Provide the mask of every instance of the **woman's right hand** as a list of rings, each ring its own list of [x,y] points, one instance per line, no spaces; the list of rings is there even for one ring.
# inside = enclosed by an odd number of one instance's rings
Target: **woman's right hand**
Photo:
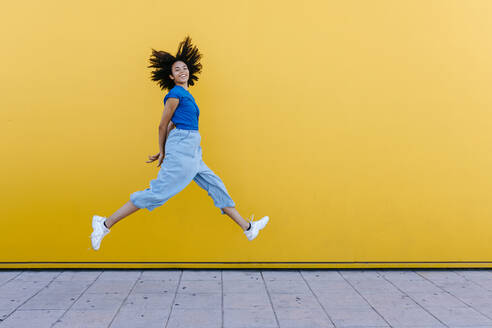
[[[161,152],[160,152],[155,155],[149,155],[149,160],[145,162],[149,163],[154,162],[152,161],[158,160],[158,167],[161,166],[162,163],[165,155]]]

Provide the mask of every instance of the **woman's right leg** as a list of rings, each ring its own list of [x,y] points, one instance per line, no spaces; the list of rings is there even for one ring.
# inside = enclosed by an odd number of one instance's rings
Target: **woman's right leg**
[[[136,207],[131,201],[129,201],[125,204],[119,209],[109,217],[105,221],[108,228],[109,228],[122,219],[135,212],[141,208]]]
[[[176,141],[178,136],[175,132],[166,142],[166,153],[156,178],[150,181],[150,186],[144,190],[136,191],[130,195],[130,200],[125,204],[106,220],[106,225],[109,228],[120,220],[140,209],[146,209],[151,211],[167,202],[169,199],[184,189],[192,180],[196,173],[197,159],[189,155],[190,151],[185,147],[181,148],[179,152],[176,149]],[[181,145],[188,145],[187,141],[182,141]]]

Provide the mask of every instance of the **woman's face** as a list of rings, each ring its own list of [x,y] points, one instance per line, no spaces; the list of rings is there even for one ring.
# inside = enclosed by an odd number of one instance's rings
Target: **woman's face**
[[[172,78],[176,84],[186,84],[189,78],[189,73],[187,65],[182,61],[176,61],[172,66]]]

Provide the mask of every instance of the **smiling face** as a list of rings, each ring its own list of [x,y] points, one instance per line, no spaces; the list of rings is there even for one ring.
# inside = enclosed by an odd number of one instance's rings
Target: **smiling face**
[[[182,61],[176,61],[172,66],[172,75],[170,75],[170,78],[174,80],[175,84],[182,85],[186,85],[188,81],[189,77],[189,73],[187,65]]]

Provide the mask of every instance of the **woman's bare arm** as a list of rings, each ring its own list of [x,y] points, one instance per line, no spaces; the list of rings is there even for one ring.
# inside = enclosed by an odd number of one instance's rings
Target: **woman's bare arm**
[[[168,98],[166,102],[165,106],[159,127],[159,148],[161,153],[164,153],[165,142],[170,131],[169,127],[171,126],[172,122],[170,121],[179,103],[179,98]]]
[[[174,127],[175,129],[175,126],[173,122],[171,120],[168,125],[166,138],[166,140],[170,132]]]

